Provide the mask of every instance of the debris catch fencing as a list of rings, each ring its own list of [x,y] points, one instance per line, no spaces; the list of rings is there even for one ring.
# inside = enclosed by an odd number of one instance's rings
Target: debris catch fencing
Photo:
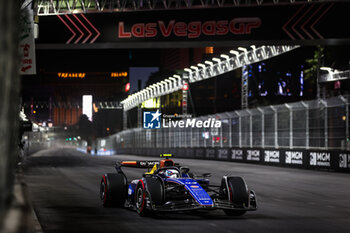
[[[332,98],[298,102],[272,106],[268,106],[256,108],[223,113],[201,117],[196,119],[205,120],[209,118],[214,118],[222,122],[221,128],[164,128],[149,130],[151,129],[136,128],[123,131],[104,139],[99,139],[97,145],[99,150],[101,147],[101,140],[103,140],[103,144],[113,145],[114,149],[123,148],[218,148],[240,147],[247,148],[263,148],[314,149],[335,149],[350,150],[349,133],[349,100],[350,96],[338,96]]]

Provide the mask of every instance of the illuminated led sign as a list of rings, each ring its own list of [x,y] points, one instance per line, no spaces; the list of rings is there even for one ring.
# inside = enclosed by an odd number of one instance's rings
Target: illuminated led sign
[[[127,83],[125,86],[125,92],[128,92],[130,89],[130,83]]]
[[[214,52],[214,47],[205,47],[205,53],[208,54],[213,54]]]
[[[115,77],[127,77],[128,73],[129,72],[112,72],[110,75],[110,77],[114,78]]]
[[[55,48],[56,44],[70,44],[75,47],[81,44],[95,48],[163,48],[166,44],[168,48],[181,47],[213,46],[213,43],[221,47],[228,47],[237,45],[258,43],[259,44],[274,44],[278,42],[285,45],[310,41],[314,44],[324,43],[328,44],[341,43],[348,44],[350,36],[350,30],[340,30],[334,25],[339,25],[343,22],[350,6],[350,1],[293,1],[289,2],[300,2],[300,4],[264,4],[258,7],[240,7],[230,6],[199,9],[195,8],[183,10],[179,13],[178,9],[167,9],[166,14],[162,11],[139,11],[136,18],[134,11],[116,12],[105,14],[87,14],[61,15],[52,14],[40,16],[40,37],[37,42],[38,47],[42,46]],[[234,0],[238,5],[239,0]],[[261,3],[261,0],[253,2]],[[58,2],[56,1],[44,1],[48,2]]]
[[[93,104],[93,110],[95,113],[98,112],[98,108],[94,102]]]
[[[172,20],[166,23],[165,21],[160,20],[147,23],[142,23],[128,24],[123,21],[119,21],[118,26],[118,38],[139,38],[166,37],[186,37],[189,39],[197,38],[201,36],[223,36],[232,34],[235,35],[250,35],[255,30],[261,27],[262,23],[261,19],[258,17],[241,17],[239,18],[234,18],[230,20],[210,20],[201,22],[197,20],[188,22]],[[129,31],[125,28],[129,26]]]
[[[58,72],[57,75],[60,78],[81,78],[81,79],[86,77],[86,73],[78,73],[62,72]]]
[[[150,99],[149,99],[143,102],[141,106],[141,108],[159,108],[160,106],[160,100],[157,98],[152,98]]]
[[[182,89],[183,91],[187,91],[189,88],[189,84],[188,83],[184,83]]]

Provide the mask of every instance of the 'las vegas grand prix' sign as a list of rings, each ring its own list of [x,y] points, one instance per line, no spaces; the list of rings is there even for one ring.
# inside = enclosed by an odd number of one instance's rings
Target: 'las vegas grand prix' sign
[[[70,47],[90,48],[88,46],[101,47],[118,47],[122,48],[131,47],[176,47],[181,46],[188,47],[215,46],[219,45],[228,46],[247,44],[280,44],[341,43],[350,42],[350,30],[341,29],[336,25],[344,25],[344,15],[347,15],[350,9],[350,2],[326,2],[317,3],[282,5],[271,5],[251,7],[236,7],[168,10],[136,11],[105,13],[92,13],[76,14],[41,16],[39,22],[40,34],[37,42],[38,46],[51,45],[63,45]]]
[[[201,35],[212,36],[224,36],[230,33],[234,35],[238,35],[251,34],[252,30],[261,26],[261,19],[256,17],[249,17],[245,18],[235,18],[231,20],[207,21],[193,21],[188,23],[174,20],[172,20],[167,23],[163,21],[152,22],[147,24],[143,23],[136,23],[131,26],[129,31],[126,31],[126,25],[124,21],[120,21],[118,25],[118,38],[133,38],[131,37],[143,38],[145,37],[150,38],[157,37],[158,34],[162,37],[176,36],[177,37],[186,37],[190,39],[200,37]]]

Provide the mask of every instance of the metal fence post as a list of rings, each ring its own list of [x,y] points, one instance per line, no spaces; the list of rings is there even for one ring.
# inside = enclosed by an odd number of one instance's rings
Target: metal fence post
[[[346,99],[345,113],[346,121],[345,123],[346,127],[345,131],[346,129],[345,136],[346,134],[345,143],[346,144],[345,147],[347,149],[348,149],[348,145],[347,145],[349,137],[349,104]]]
[[[306,129],[305,136],[305,143],[306,149],[309,149],[309,108],[307,104],[303,101],[301,101],[301,104],[306,108],[305,125],[305,131]]]
[[[232,118],[230,118],[228,119],[229,125],[229,146],[231,149],[232,145]]]
[[[193,130],[191,126],[190,129],[190,147],[193,148]]]
[[[142,112],[141,105],[138,105],[137,108],[137,127],[142,127]]]
[[[345,136],[346,134],[345,143],[346,144],[345,147],[346,149],[350,149],[348,148],[349,132],[349,104],[346,100],[345,112],[346,122],[345,121],[346,127],[345,131],[346,129]]]
[[[261,141],[262,148],[266,147],[265,146],[265,126],[264,121],[265,121],[264,117],[264,113],[263,108],[262,110],[259,106],[257,109],[261,114],[261,126],[262,128]]]
[[[249,117],[249,144],[252,149],[253,146],[253,127],[252,116],[252,112],[250,110],[246,109],[247,113],[248,111]]]
[[[276,149],[278,146],[278,120],[277,111],[275,107],[271,105],[270,108],[271,106],[271,108],[274,112],[274,126],[275,130],[274,135],[274,142]]]
[[[214,148],[215,146],[215,141],[213,140],[213,136],[212,136],[211,140],[212,144],[211,142],[211,147]],[[210,129],[210,135],[212,133]]]
[[[293,113],[292,108],[289,104],[285,103],[285,105],[287,108],[289,112],[289,145],[290,149],[293,149]]]
[[[223,134],[222,130],[223,132],[222,126],[220,129],[219,127],[220,133],[220,148],[224,147],[223,146]]]
[[[241,122],[242,124],[241,115],[239,112],[239,111],[235,111],[235,112],[239,117],[239,146],[241,149],[242,145],[242,129]]]
[[[343,96],[339,96],[342,101],[344,102],[345,106],[345,146],[344,144],[345,148],[345,149],[349,149],[347,148],[347,144],[349,137],[349,104],[346,97],[345,99]]]
[[[318,100],[324,105],[324,141],[325,145],[324,146],[326,150],[328,147],[328,111],[327,102],[324,100],[322,99]]]
[[[124,108],[123,110],[123,130],[126,130],[127,128],[127,112]]]

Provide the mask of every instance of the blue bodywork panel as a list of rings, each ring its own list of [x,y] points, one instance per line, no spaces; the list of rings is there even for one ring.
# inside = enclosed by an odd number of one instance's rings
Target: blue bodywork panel
[[[169,182],[178,183],[176,184],[184,185],[185,189],[188,190],[191,195],[199,205],[208,206],[213,206],[213,202],[211,198],[208,194],[195,179],[187,178],[183,177],[183,178],[176,179],[168,178],[164,178],[164,181]],[[134,199],[135,191],[137,184],[140,180],[134,180],[129,184],[128,191],[128,197],[132,199]]]
[[[166,178],[165,181],[170,182],[172,182],[183,185],[185,186],[186,190],[188,190],[193,198],[195,199],[198,204],[208,206],[213,206],[213,202],[211,198],[208,194],[200,185],[196,180],[191,179],[187,178],[183,178],[177,179]]]
[[[134,198],[134,195],[136,187],[138,180],[136,180],[132,181],[129,185],[128,190],[128,197],[132,199]]]

